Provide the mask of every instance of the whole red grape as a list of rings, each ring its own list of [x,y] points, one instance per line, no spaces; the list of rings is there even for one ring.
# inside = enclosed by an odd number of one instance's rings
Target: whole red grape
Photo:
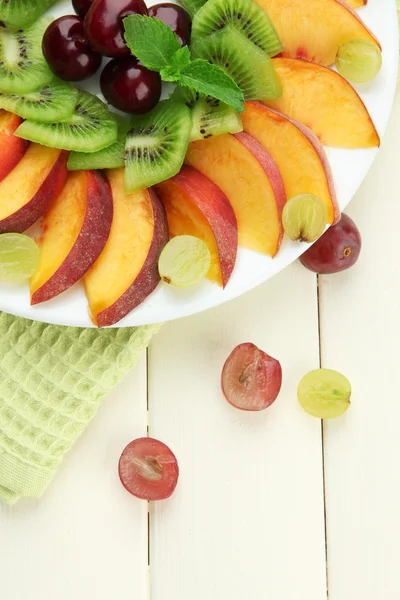
[[[44,56],[53,72],[59,77],[68,81],[81,81],[93,75],[98,69],[102,61],[102,56],[93,49],[87,42],[84,35],[84,23],[81,17],[74,15],[68,15],[59,18],[52,22],[47,29],[43,37],[42,47]]]
[[[81,17],[84,18],[86,15],[94,0],[72,0],[72,4],[76,13]]]
[[[101,90],[104,96],[109,103],[119,110],[130,113],[141,114],[146,113],[156,106],[160,99],[161,93],[161,79],[159,74],[149,70],[140,63],[134,56],[121,59],[112,59],[105,67],[100,78],[100,84]]]
[[[177,36],[182,46],[189,45],[191,33],[191,19],[187,12],[179,6],[169,3],[161,3],[148,8],[148,14],[150,17],[154,17],[168,25]]]
[[[94,0],[85,18],[85,32],[87,40],[94,49],[105,56],[116,58],[130,55],[130,51],[125,42],[123,19],[130,14],[140,14],[147,15],[147,8],[144,0]]]
[[[328,229],[300,258],[303,265],[310,270],[319,274],[330,274],[339,272],[347,269],[354,265],[358,260],[362,244],[361,235],[353,220],[345,214],[342,214],[340,221]]]

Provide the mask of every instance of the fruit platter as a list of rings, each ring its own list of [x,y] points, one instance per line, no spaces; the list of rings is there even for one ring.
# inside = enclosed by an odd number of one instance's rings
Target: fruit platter
[[[130,326],[171,320],[217,306],[261,284],[301,256],[332,225],[337,224],[344,209],[364,179],[378,151],[390,115],[398,73],[398,30],[395,0],[180,0],[179,4],[137,0],[0,0],[0,310],[44,322],[82,327]]]

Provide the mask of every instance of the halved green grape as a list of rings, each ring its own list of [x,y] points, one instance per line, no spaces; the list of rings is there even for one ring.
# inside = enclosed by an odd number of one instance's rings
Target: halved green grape
[[[160,256],[158,266],[161,279],[172,286],[183,288],[194,286],[202,280],[207,274],[210,268],[211,261],[211,257],[209,249],[205,242],[200,239],[193,236],[185,235],[173,237],[163,249]]]
[[[326,207],[322,200],[313,194],[301,194],[288,200],[284,207],[282,215],[282,223],[285,232],[291,240],[298,241],[313,242],[321,236],[325,229],[327,221],[327,214]]]
[[[350,406],[351,389],[351,385],[347,378],[335,370],[325,369],[318,369],[310,372],[303,377],[299,384],[297,392],[299,401],[301,405],[309,414],[322,419],[326,419],[338,417],[347,411]]]
[[[380,50],[374,43],[361,39],[355,39],[343,44],[339,47],[335,62],[336,67],[340,74],[351,82],[358,83],[368,82],[376,76],[380,70],[382,65],[382,54]]]
[[[0,234],[0,280],[10,282],[19,282],[29,279],[35,272],[39,266],[40,254],[39,246],[29,237],[23,234],[11,233]]]

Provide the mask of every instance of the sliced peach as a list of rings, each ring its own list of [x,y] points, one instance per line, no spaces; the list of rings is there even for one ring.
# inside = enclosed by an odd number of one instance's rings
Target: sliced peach
[[[1,155],[0,168],[0,182],[4,179],[18,163],[24,154],[28,145],[27,141],[17,137],[13,134],[22,122],[22,119],[18,116],[4,110],[0,110],[0,151]]]
[[[368,0],[346,0],[346,3],[352,8],[359,8],[364,6],[367,4]]]
[[[275,109],[302,123],[314,131],[324,145],[350,149],[375,147],[380,145],[379,136],[366,107],[360,97],[348,81],[336,72],[326,67],[305,61],[285,58],[273,59],[274,66],[282,82],[283,93],[280,99],[264,103]]]
[[[24,155],[13,170],[0,182],[0,233],[11,232],[22,232],[29,228],[36,220],[42,216],[52,201],[61,192],[68,175],[66,165],[68,153],[64,151],[35,144],[30,144]]]
[[[278,168],[266,150],[253,138],[244,133],[234,135],[228,134],[190,143],[185,162],[211,179],[226,195],[234,210],[238,225],[239,245],[272,256],[278,251],[282,237],[281,211],[286,200],[283,183]]]
[[[116,323],[142,302],[155,288],[160,280],[158,269],[158,259],[162,249],[168,240],[168,227],[164,207],[154,190],[143,189],[135,193],[124,194],[124,169],[117,169],[106,172],[111,186],[114,210],[110,234],[104,249],[97,260],[84,277],[87,298],[94,323],[100,327],[112,325]]]
[[[284,46],[282,56],[294,58],[302,58],[328,66],[334,63],[338,48],[342,44],[354,39],[364,39],[372,42],[380,47],[379,42],[350,6],[340,0],[255,0],[259,5],[264,8],[270,17]]]
[[[37,304],[55,297],[76,283],[87,271],[99,256],[107,240],[111,226],[113,205],[109,182],[97,171],[78,171],[69,174],[68,180],[61,193],[52,204],[44,216],[42,236],[37,240],[41,251],[39,268],[31,279],[31,305]]]
[[[228,282],[234,268],[236,260],[238,242],[237,223],[233,209],[224,193],[209,179],[197,170],[187,166],[183,166],[179,174],[155,187],[163,202],[166,210],[169,230],[171,236],[184,235],[192,235],[203,240],[209,248],[211,255],[211,266],[208,275],[209,279],[224,287]]]
[[[299,194],[307,193],[314,194],[323,200],[327,208],[328,223],[335,223],[340,217],[340,211],[337,201],[330,166],[322,145],[314,133],[303,125],[257,102],[245,102],[245,110],[241,115],[244,131],[258,140],[268,151],[278,166],[284,182],[287,197],[291,198]]]

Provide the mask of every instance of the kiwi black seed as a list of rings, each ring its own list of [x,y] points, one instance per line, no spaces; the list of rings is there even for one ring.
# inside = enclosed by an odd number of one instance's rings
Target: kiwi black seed
[[[130,193],[140,189],[154,185],[176,175],[179,171],[183,163],[190,138],[192,123],[190,109],[184,104],[168,100],[160,102],[153,110],[145,115],[132,117],[125,147],[125,192]]]
[[[117,122],[114,115],[108,111],[107,106],[97,97],[87,92],[80,91],[71,117],[60,122],[46,123],[33,120],[27,120],[21,124],[16,133],[19,137],[51,147],[80,152],[95,152],[114,144],[117,139]]]
[[[171,98],[183,102],[191,109],[192,116],[191,141],[206,139],[212,136],[228,133],[237,133],[243,130],[240,114],[231,107],[212,97],[203,95],[188,88],[176,88]]]
[[[242,34],[254,44],[269,55],[274,56],[283,50],[283,46],[273,25],[266,11],[253,1],[247,0],[208,0],[204,5],[196,14],[193,20],[192,27],[192,40],[195,41],[208,36],[215,32],[224,28],[230,24],[237,28]]]
[[[4,23],[7,27],[21,29],[29,26],[37,21],[44,13],[49,8],[58,0],[0,0],[0,21]]]
[[[22,94],[32,91],[47,83],[54,77],[42,53],[42,41],[43,35],[52,19],[43,18],[30,28],[13,30],[4,27],[0,27],[0,92]]]
[[[81,170],[109,169],[124,167],[125,148],[127,133],[130,127],[130,119],[116,114],[114,116],[117,122],[118,130],[118,138],[116,142],[105,148],[96,152],[86,153],[88,152],[71,152],[68,161],[67,166],[70,171]]]
[[[41,122],[52,122],[65,120],[70,118],[73,114],[78,94],[77,90],[69,84],[58,79],[53,76],[53,80],[44,86],[35,91],[24,94],[6,94],[0,93],[0,108],[16,114],[23,118]]]
[[[246,100],[271,100],[279,98],[282,93],[282,87],[270,57],[244,37],[234,26],[230,25],[204,39],[196,40],[192,45],[192,53],[193,57],[206,59],[222,68],[236,83],[242,90]]]

